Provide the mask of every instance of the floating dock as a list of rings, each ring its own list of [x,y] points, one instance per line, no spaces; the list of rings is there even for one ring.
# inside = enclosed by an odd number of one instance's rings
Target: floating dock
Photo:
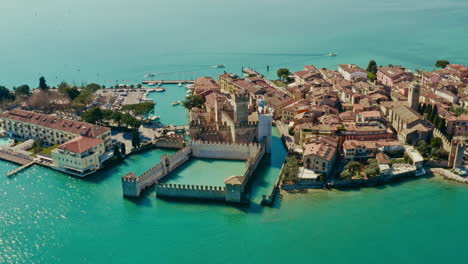
[[[196,82],[192,80],[145,80],[141,82],[144,84],[147,84],[152,83],[157,84],[161,83],[162,84],[180,84],[178,83],[187,84],[193,84]]]

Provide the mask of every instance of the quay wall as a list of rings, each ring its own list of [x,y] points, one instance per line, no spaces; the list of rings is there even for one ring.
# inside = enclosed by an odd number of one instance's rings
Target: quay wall
[[[226,189],[225,187],[213,186],[196,185],[174,184],[156,184],[156,195],[159,197],[185,198],[198,199],[218,200],[223,201],[225,200]]]
[[[344,188],[362,187],[379,185],[388,183],[394,181],[398,179],[409,177],[415,177],[415,170],[409,171],[404,173],[383,175],[369,178],[369,179],[361,179],[339,180],[334,180],[328,187],[337,189]]]

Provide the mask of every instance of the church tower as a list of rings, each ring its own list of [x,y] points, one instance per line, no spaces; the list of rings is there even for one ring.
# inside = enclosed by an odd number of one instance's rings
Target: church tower
[[[419,100],[421,87],[420,86],[418,83],[414,83],[409,89],[408,97],[408,101],[409,107],[416,111],[418,111],[419,105]]]

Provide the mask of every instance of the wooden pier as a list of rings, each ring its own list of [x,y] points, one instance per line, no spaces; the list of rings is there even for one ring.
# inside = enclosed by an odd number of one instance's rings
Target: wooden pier
[[[187,84],[193,84],[196,82],[192,80],[145,80],[141,82],[144,84],[147,84],[152,83],[157,84],[161,83],[162,84],[180,84],[178,83]]]
[[[34,160],[30,162],[21,166],[22,167],[17,168],[14,170],[7,173],[6,175],[10,177],[11,176],[29,167],[34,164],[35,164],[35,161]]]

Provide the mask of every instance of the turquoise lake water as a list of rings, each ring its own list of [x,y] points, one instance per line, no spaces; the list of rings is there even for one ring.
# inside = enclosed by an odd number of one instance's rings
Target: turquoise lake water
[[[178,184],[200,185],[215,186],[225,186],[224,181],[228,176],[240,176],[244,175],[246,169],[245,166],[245,161],[235,161],[211,159],[192,159],[172,172],[169,176],[164,179],[163,183]],[[206,173],[208,169],[211,173]]]
[[[261,195],[269,193],[282,164],[286,152],[276,136],[272,156],[262,162],[252,188],[252,203],[247,207],[236,207],[219,204],[157,200],[150,189],[140,200],[122,199],[121,176],[131,171],[140,174],[154,165],[165,152],[157,150],[132,157],[122,165],[85,179],[77,179],[35,165],[11,178],[0,178],[0,263],[293,263],[427,263],[468,262],[465,252],[468,234],[464,227],[467,218],[468,186],[444,181],[439,178],[423,178],[382,187],[348,191],[318,191],[283,195],[271,209],[260,206]],[[76,83],[98,82],[108,86],[123,82],[136,84],[149,72],[159,72],[157,79],[193,79],[201,75],[216,76],[223,71],[240,72],[242,66],[255,68],[273,78],[278,67],[300,70],[304,64],[335,68],[342,63],[356,63],[364,67],[371,58],[379,64],[402,64],[414,68],[432,69],[435,59],[447,59],[454,63],[468,63],[466,26],[468,21],[468,0],[413,0],[355,1],[335,0],[247,1],[183,0],[165,1],[155,0],[45,1],[17,0],[2,3],[0,84],[10,87],[26,83],[34,87],[42,74],[52,86],[63,80]],[[185,98],[185,88],[170,86],[164,95],[154,94],[156,115],[162,116],[162,122],[183,123],[188,119],[183,107],[172,107],[171,102]],[[18,166],[0,160],[0,176]],[[226,64],[226,69],[211,68],[217,64]],[[339,53],[333,58],[323,56],[331,52]],[[271,66],[270,72],[266,72],[266,64]]]

